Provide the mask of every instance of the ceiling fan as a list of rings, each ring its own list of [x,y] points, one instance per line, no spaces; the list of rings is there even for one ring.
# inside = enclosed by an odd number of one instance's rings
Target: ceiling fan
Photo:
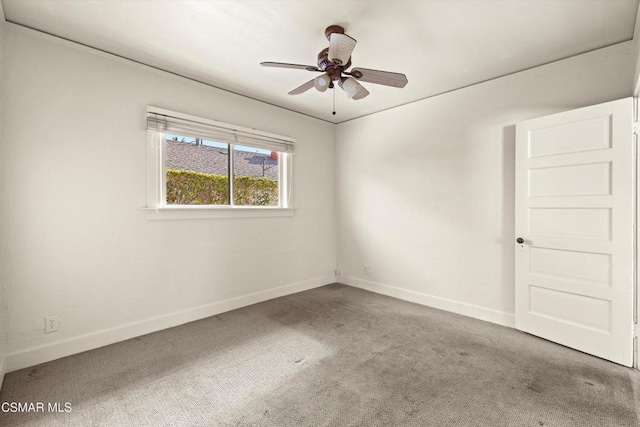
[[[363,68],[353,68],[350,72],[346,71],[351,65],[351,55],[358,41],[344,33],[344,27],[333,25],[326,28],[325,35],[329,42],[329,47],[322,50],[318,55],[317,66],[303,65],[274,62],[262,62],[261,65],[267,67],[298,69],[303,70],[324,73],[319,76],[290,91],[288,95],[295,95],[300,94],[314,87],[322,93],[329,88],[334,88],[335,83],[344,90],[348,98],[356,100],[362,99],[369,95],[369,91],[361,85],[359,81],[394,87],[402,88],[409,82],[404,74]]]

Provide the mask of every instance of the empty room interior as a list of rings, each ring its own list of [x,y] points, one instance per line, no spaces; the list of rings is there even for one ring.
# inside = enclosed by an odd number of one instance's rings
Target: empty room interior
[[[640,426],[640,378],[638,348],[638,104],[640,65],[639,0],[282,1],[0,0],[0,426]]]

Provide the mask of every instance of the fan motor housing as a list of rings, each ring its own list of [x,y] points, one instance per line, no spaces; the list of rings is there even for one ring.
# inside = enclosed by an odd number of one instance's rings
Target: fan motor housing
[[[324,48],[318,55],[317,64],[320,69],[324,71],[331,63],[328,59],[328,48]]]
[[[326,48],[319,52],[318,57],[317,64],[319,69],[326,72],[330,76],[332,80],[340,80],[342,71],[343,72],[351,66],[351,57],[346,64],[340,65],[329,61],[328,54],[329,49]]]

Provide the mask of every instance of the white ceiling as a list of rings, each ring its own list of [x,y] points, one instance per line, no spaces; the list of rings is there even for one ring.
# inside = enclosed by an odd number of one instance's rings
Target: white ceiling
[[[592,50],[632,39],[639,0],[540,0],[378,1],[282,1],[82,0],[1,0],[6,20],[102,50],[272,104],[337,123]],[[405,73],[409,82],[403,90],[365,83],[371,94],[363,100],[348,100],[340,89],[336,90],[336,116],[332,116],[332,93],[312,90],[292,97],[287,92],[316,76],[313,72],[260,67],[259,62],[270,61],[315,65],[317,53],[328,45],[323,29],[332,24],[342,25],[358,42],[352,57],[354,66]]]

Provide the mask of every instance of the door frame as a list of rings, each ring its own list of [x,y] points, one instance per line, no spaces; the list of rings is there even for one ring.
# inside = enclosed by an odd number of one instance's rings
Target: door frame
[[[638,290],[638,268],[640,265],[640,254],[638,242],[640,241],[640,232],[638,228],[640,209],[639,211],[640,189],[639,183],[640,181],[640,159],[638,153],[639,132],[640,132],[638,121],[639,108],[638,97],[633,96],[633,134],[632,147],[634,159],[633,163],[635,168],[634,175],[634,201],[633,205],[634,209],[634,220],[633,229],[635,230],[633,247],[634,251],[633,288],[634,301],[633,308],[633,368],[640,370],[640,328],[638,325],[638,312],[640,305],[640,293]]]

